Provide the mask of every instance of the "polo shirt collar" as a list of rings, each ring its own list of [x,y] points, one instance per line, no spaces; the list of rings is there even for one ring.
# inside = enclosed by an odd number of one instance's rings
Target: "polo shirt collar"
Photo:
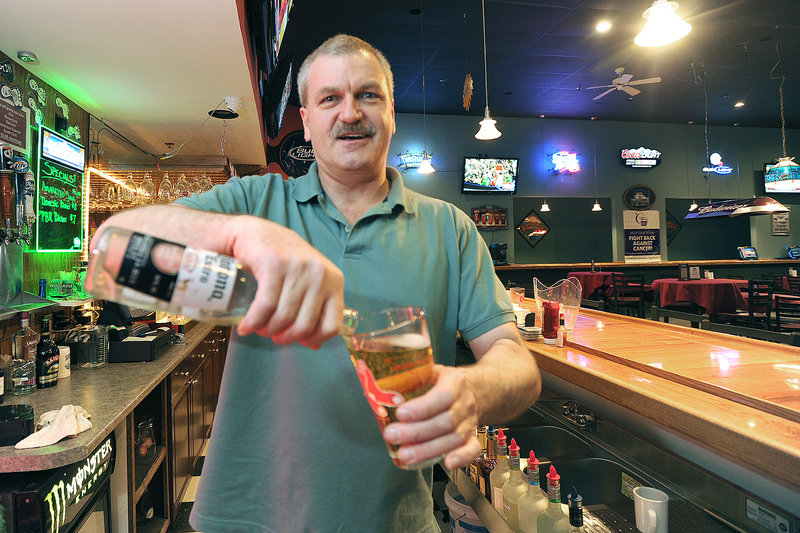
[[[405,188],[400,172],[393,167],[386,167],[387,175],[390,181],[390,190],[385,201],[392,210],[399,206],[409,213],[415,213],[417,206],[416,199],[411,195],[409,190]],[[305,175],[295,179],[295,185],[291,194],[294,199],[299,202],[306,202],[314,198],[319,198],[324,196],[324,191],[321,186],[318,173],[318,167],[316,162],[313,162]]]

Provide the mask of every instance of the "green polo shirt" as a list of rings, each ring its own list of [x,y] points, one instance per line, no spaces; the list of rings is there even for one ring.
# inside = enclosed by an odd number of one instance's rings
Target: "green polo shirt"
[[[192,526],[201,531],[358,531],[437,532],[432,513],[430,470],[406,472],[393,465],[341,338],[330,339],[317,352],[298,345],[280,346],[255,335],[244,337],[232,335],[211,439],[192,516]],[[201,210],[260,216],[292,229],[340,268],[345,276],[345,304],[364,314],[398,305],[418,305],[426,309],[436,362],[453,365],[457,330],[467,341],[515,318],[509,300],[495,273],[488,250],[472,221],[456,206],[406,190],[398,170],[386,168],[391,187],[386,199],[350,226],[321,188],[315,163],[304,177],[286,180],[279,175],[252,176],[232,179],[206,193],[179,200],[177,204]]]

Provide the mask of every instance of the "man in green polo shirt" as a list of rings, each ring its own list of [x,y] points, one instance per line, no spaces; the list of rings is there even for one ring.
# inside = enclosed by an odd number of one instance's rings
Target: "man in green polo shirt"
[[[446,468],[464,467],[481,451],[473,433],[476,425],[500,422],[514,417],[535,401],[540,391],[539,369],[517,334],[511,304],[494,272],[488,251],[471,220],[453,205],[406,190],[400,174],[385,164],[395,127],[392,73],[383,55],[362,40],[341,34],[326,41],[305,60],[297,75],[305,137],[314,145],[316,160],[307,175],[285,181],[279,174],[234,178],[208,192],[177,201],[180,206],[151,206],[117,214],[104,225],[126,227],[234,256],[258,279],[257,296],[231,338],[214,425],[191,520],[192,526],[204,532],[241,531],[438,532],[431,501],[431,469],[406,471],[393,466],[384,443],[399,444],[399,461],[410,466],[443,455]],[[397,407],[398,421],[379,431],[338,331],[345,304],[363,314],[398,305],[414,305],[426,308],[438,379],[430,391]],[[469,344],[478,362],[468,367],[453,367],[457,331]]]

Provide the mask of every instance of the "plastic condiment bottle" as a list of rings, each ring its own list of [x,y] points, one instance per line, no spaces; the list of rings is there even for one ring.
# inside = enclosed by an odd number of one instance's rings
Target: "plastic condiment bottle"
[[[559,326],[557,331],[556,344],[559,348],[564,346],[564,341],[566,336],[566,332],[564,315],[562,312],[559,316]]]
[[[537,520],[537,533],[569,533],[569,523],[568,518],[564,513],[561,506],[560,485],[560,477],[552,464],[550,470],[547,476],[548,482],[548,505],[546,511],[540,515]]]
[[[497,451],[496,464],[490,475],[490,483],[492,494],[492,504],[499,514],[503,514],[503,504],[502,489],[504,484],[510,477],[510,472],[508,464],[507,447],[507,440],[502,428],[499,428],[497,438]]]
[[[527,465],[528,490],[520,499],[518,503],[519,525],[520,530],[524,533],[537,533],[537,520],[539,515],[546,511],[547,507],[547,498],[542,490],[540,486],[539,469],[539,462],[531,449]]]
[[[509,463],[510,475],[509,480],[505,482],[502,489],[503,508],[505,520],[514,531],[519,531],[518,502],[522,495],[526,493],[528,489],[528,483],[522,477],[520,469],[520,449],[513,437],[511,443],[508,449],[509,453]]]

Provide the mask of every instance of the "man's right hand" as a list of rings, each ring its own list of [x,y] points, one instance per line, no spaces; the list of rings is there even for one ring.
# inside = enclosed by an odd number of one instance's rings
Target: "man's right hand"
[[[231,219],[230,243],[229,252],[256,278],[258,285],[256,296],[242,321],[238,325],[237,330],[240,335],[256,334],[267,337],[280,344],[298,342],[307,347],[317,348],[326,340],[338,334],[341,326],[344,303],[343,291],[344,281],[343,274],[334,264],[293,231],[261,218],[244,215]]]

